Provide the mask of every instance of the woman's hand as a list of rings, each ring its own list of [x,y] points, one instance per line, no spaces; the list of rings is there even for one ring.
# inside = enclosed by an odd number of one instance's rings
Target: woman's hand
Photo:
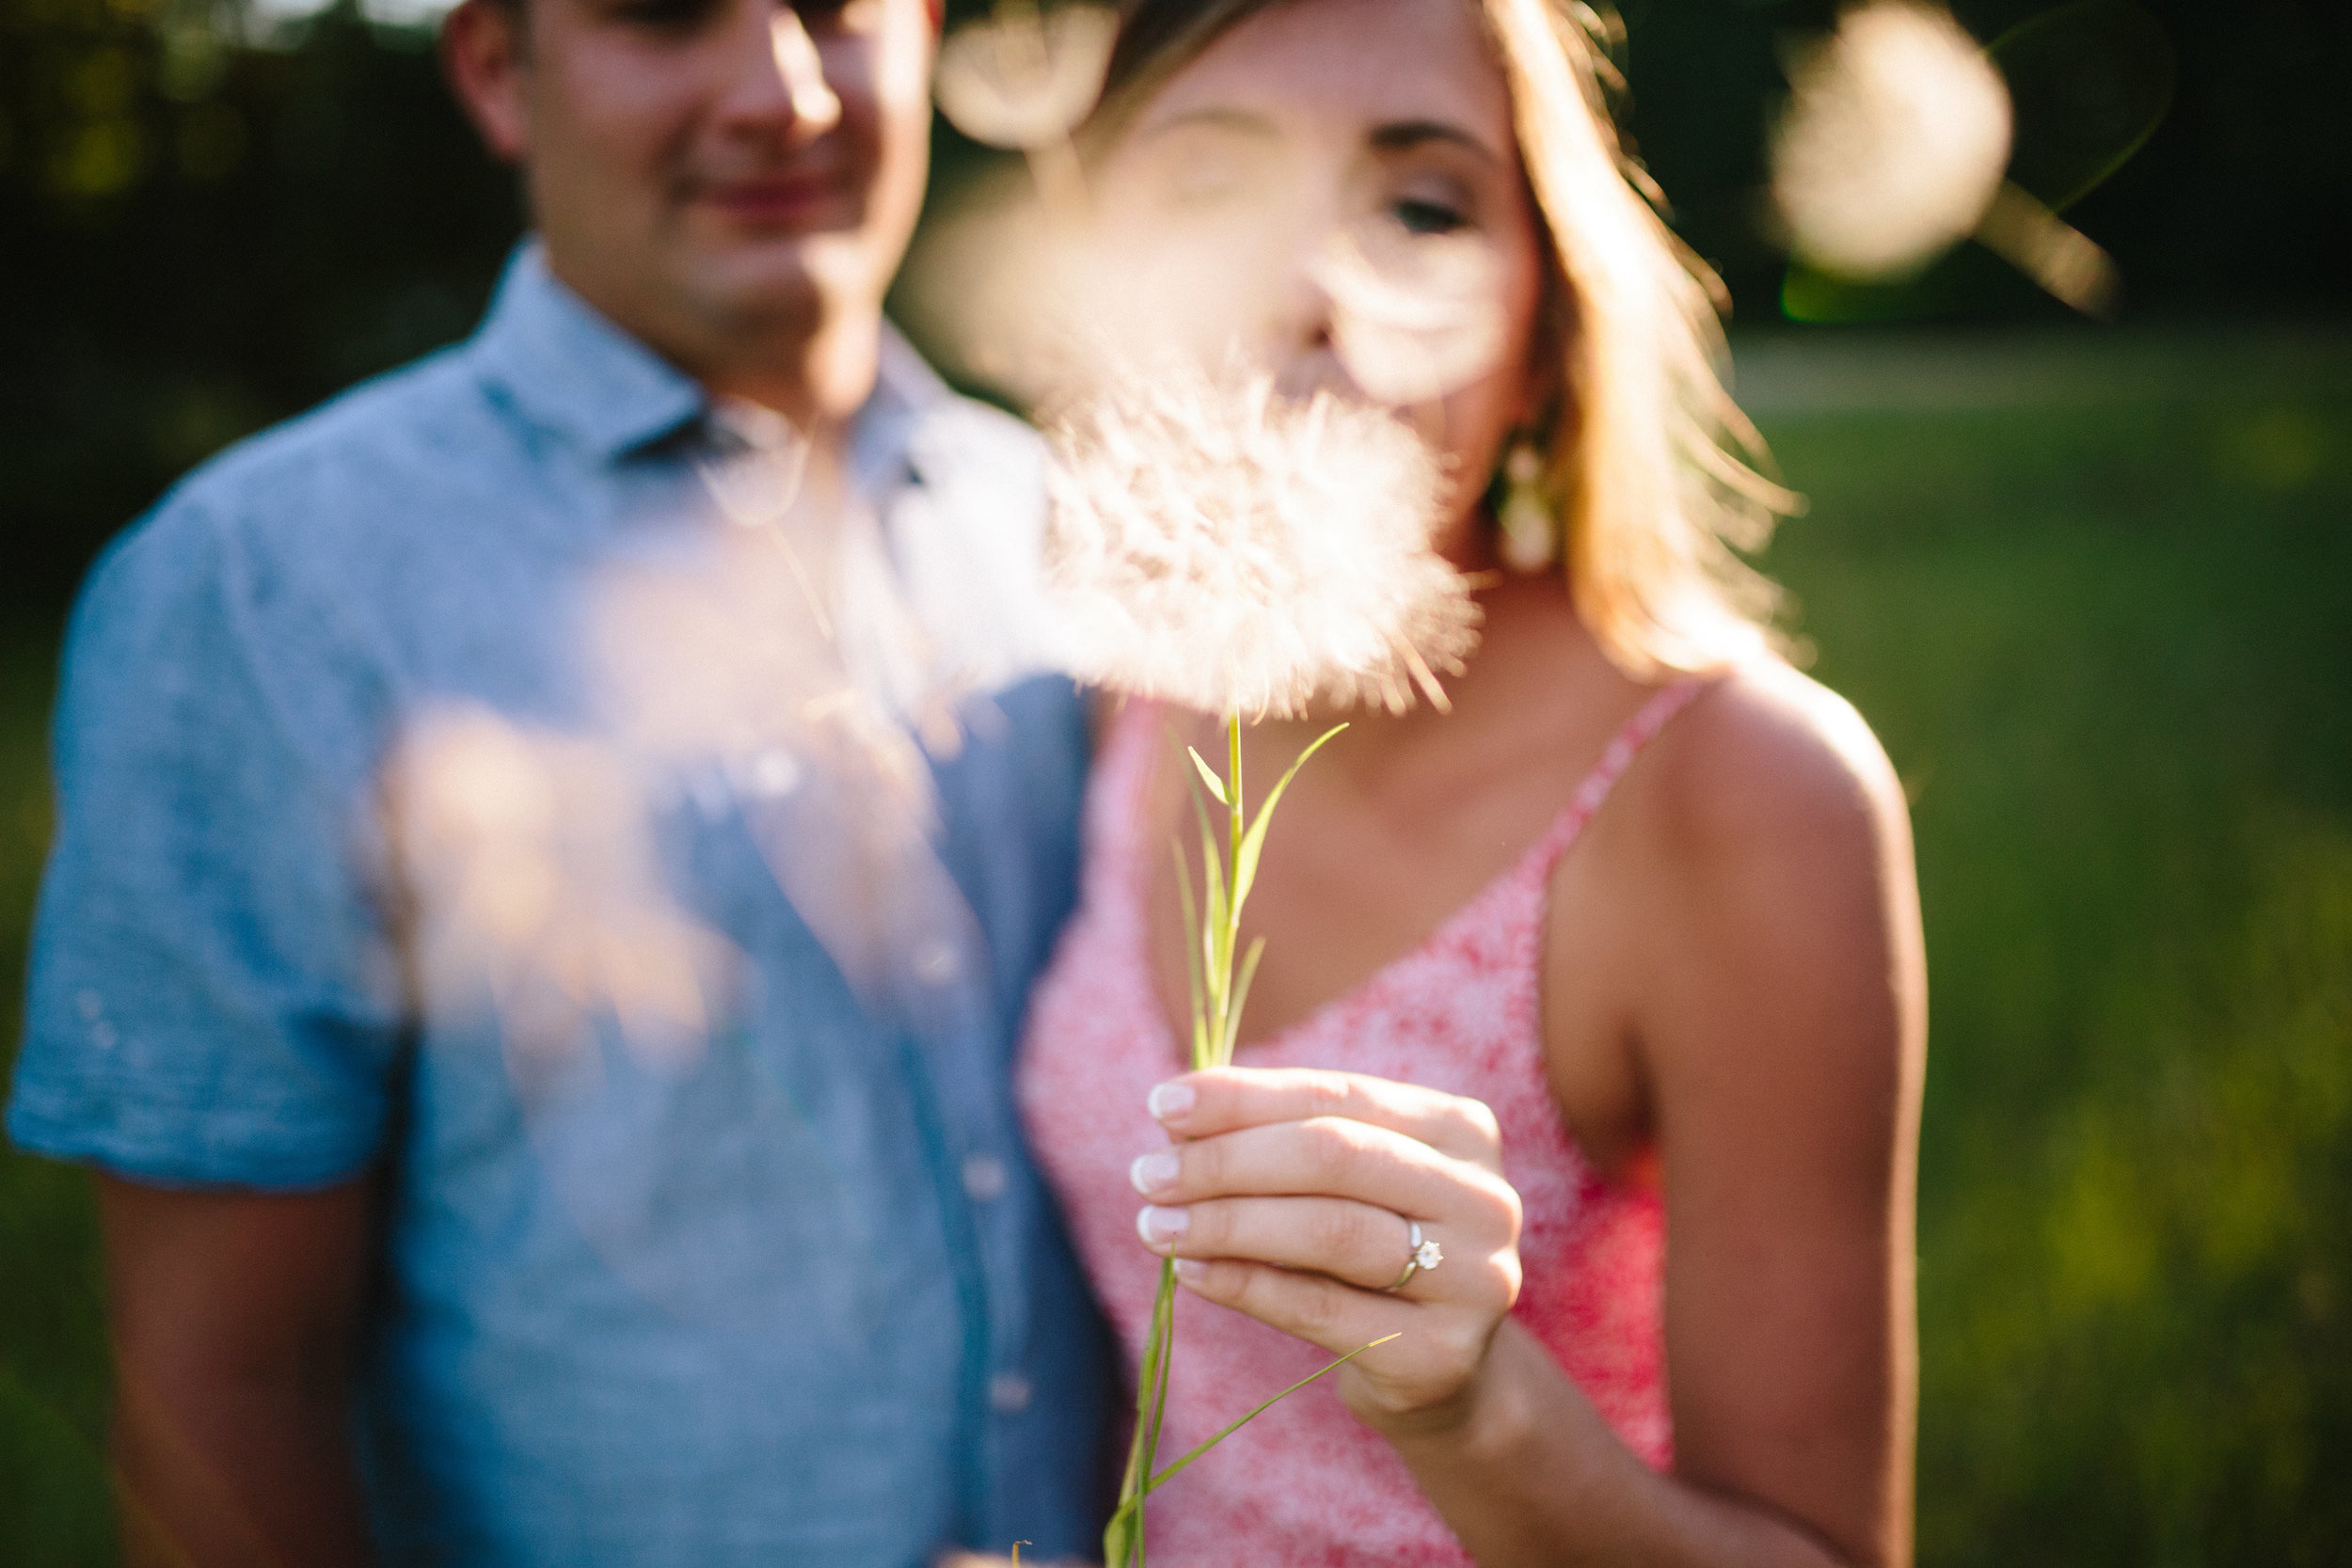
[[[1138,1229],[1151,1250],[1177,1259],[1178,1279],[1196,1293],[1342,1354],[1391,1335],[1399,1337],[1352,1360],[1339,1376],[1350,1408],[1378,1430],[1445,1424],[1484,1364],[1491,1337],[1519,1291],[1519,1198],[1502,1176],[1499,1127],[1485,1103],[1403,1083],[1333,1071],[1227,1068],[1184,1074],[1154,1088],[1150,1109],[1177,1141],[1136,1160],[1132,1180],[1150,1203],[1138,1215]],[[1443,1259],[1406,1273],[1414,1224]]]

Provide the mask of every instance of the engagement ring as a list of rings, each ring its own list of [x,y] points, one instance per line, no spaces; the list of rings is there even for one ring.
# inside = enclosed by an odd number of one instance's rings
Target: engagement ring
[[[1424,1239],[1420,1222],[1408,1220],[1408,1258],[1403,1271],[1394,1282],[1384,1290],[1389,1293],[1402,1289],[1417,1273],[1434,1269],[1444,1260],[1442,1251],[1437,1241]]]

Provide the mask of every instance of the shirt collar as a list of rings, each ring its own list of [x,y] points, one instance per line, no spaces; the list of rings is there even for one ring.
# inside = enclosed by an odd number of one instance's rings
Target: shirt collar
[[[619,458],[719,413],[722,427],[738,421],[743,410],[717,410],[699,384],[597,312],[551,274],[541,244],[533,239],[516,248],[472,348],[486,375],[507,392],[529,418],[572,436],[601,459]],[[918,424],[953,393],[887,321],[883,322],[876,388],[851,422],[848,445],[853,479],[862,487],[880,487],[906,474],[908,446]]]
[[[602,459],[618,458],[701,417],[707,402],[702,387],[593,309],[551,274],[538,241],[520,245],[508,265],[472,349],[485,374],[511,397],[527,418],[568,435]]]

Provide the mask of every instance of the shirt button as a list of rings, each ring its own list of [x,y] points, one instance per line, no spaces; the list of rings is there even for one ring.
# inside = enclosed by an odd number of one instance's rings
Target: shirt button
[[[976,1154],[964,1160],[961,1169],[962,1183],[967,1196],[976,1202],[988,1203],[1004,1196],[1009,1185],[1009,1173],[1003,1162],[993,1155]]]
[[[915,955],[914,966],[917,976],[926,984],[936,987],[946,985],[954,979],[960,971],[961,964],[953,943],[945,939],[935,938],[921,944]]]
[[[999,1415],[1015,1415],[1026,1409],[1033,1397],[1033,1388],[1029,1379],[1018,1371],[1002,1371],[991,1380],[989,1394],[991,1406]]]
[[[749,769],[751,785],[758,795],[772,799],[790,793],[800,781],[800,768],[789,753],[780,749],[770,749],[752,758]]]
[[[724,816],[729,801],[727,780],[715,768],[704,768],[691,773],[687,784],[689,794],[697,811],[706,821],[717,822]]]

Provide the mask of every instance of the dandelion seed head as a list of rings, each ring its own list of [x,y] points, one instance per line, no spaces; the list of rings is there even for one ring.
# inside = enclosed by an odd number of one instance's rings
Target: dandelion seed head
[[[961,895],[935,851],[938,804],[930,757],[950,754],[961,739],[955,704],[964,688],[942,673],[896,582],[876,562],[886,545],[871,514],[820,500],[818,519],[783,510],[758,526],[727,528],[704,540],[700,550],[608,571],[590,593],[587,624],[606,722],[619,746],[656,780],[697,779],[730,803],[778,885],[864,1002],[899,1017],[910,973],[925,944],[956,943],[961,967],[977,971],[978,940]]]
[[[1905,0],[1879,0],[1846,13],[1833,35],[1794,61],[1790,73],[1793,99],[1774,138],[1772,193],[1795,255],[1834,274],[1867,278],[1905,276],[1974,231],[1992,204],[2010,154],[2011,107],[2002,77],[1965,31],[1943,8]]]
[[[1433,401],[1481,379],[1503,359],[1506,345],[1499,262],[1486,238],[1469,230],[1451,234],[1406,235],[1390,223],[1333,234],[1309,270],[1331,300],[1331,333],[1340,357],[1358,386],[1375,402],[1399,406]]]
[[[580,1050],[594,1016],[611,1014],[629,1048],[651,1065],[677,1062],[698,1052],[714,996],[723,990],[736,958],[728,944],[675,907],[661,881],[636,779],[623,757],[597,741],[526,728],[478,706],[449,704],[415,715],[388,762],[384,781],[385,816],[416,926],[419,976],[428,1006],[451,1016],[487,1009],[499,1017],[522,1067]]]
[[[1480,614],[1464,578],[1429,547],[1441,481],[1427,449],[1395,419],[1323,394],[1304,403],[1276,399],[1263,377],[1218,379],[1174,368],[1119,379],[1051,425],[1049,578],[1080,677],[1113,689],[1220,714],[1295,716],[1320,703],[1408,708],[1417,689],[1442,704],[1437,673],[1459,673]]]
[[[1486,234],[1409,232],[1385,213],[1317,232],[1295,220],[1313,194],[1283,183],[1293,176],[1271,155],[1233,154],[1259,196],[1232,209],[1188,214],[1180,229],[1107,182],[1083,222],[1041,210],[1021,178],[979,182],[920,238],[900,282],[905,316],[953,370],[1029,405],[1061,404],[1141,365],[1176,356],[1206,364],[1283,351],[1266,337],[1267,323],[1284,321],[1301,281],[1326,298],[1329,337],[1348,377],[1368,402],[1397,407],[1435,402],[1490,374],[1508,354],[1502,259]]]
[[[1092,4],[1064,4],[1042,9],[1030,3],[1001,4],[993,16],[961,26],[942,40],[933,91],[941,111],[961,133],[982,144],[1006,149],[1033,149],[1066,137],[1091,109],[1099,94],[1119,25],[1116,10]]]

